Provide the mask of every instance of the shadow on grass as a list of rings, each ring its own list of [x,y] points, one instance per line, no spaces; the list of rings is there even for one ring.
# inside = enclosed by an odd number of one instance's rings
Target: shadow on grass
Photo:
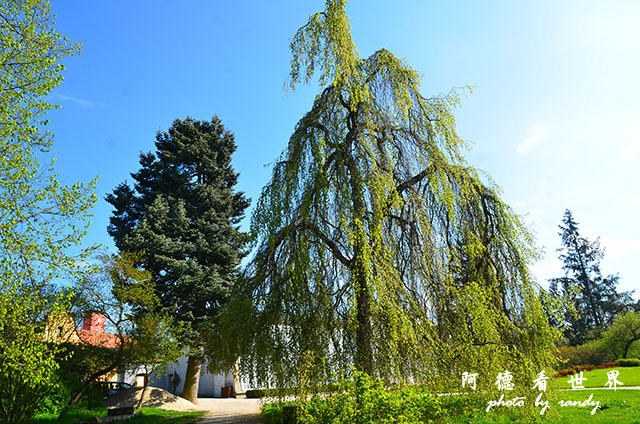
[[[141,414],[131,419],[118,422],[136,424],[186,424],[194,422],[196,418],[205,415],[207,411],[171,411],[154,408],[142,408]],[[93,416],[103,417],[106,416],[106,408],[91,410],[79,410],[71,411],[59,421],[57,421],[57,416],[50,414],[40,414],[30,421],[33,424],[73,424],[77,422],[83,422],[88,420]]]

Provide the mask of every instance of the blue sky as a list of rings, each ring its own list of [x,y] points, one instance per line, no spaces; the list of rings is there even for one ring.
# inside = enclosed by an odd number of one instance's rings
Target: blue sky
[[[540,283],[562,273],[555,249],[559,247],[558,227],[565,209],[571,209],[584,235],[593,239],[599,236],[607,252],[601,266],[604,274],[620,273],[622,290],[640,289],[638,262],[640,254],[640,187],[640,105],[639,2],[564,1],[506,2],[393,1],[352,1],[347,8],[359,54],[365,57],[384,46],[424,75],[422,92],[428,96],[446,93],[453,87],[472,85],[474,94],[464,97],[456,114],[459,134],[472,146],[466,154],[469,163],[489,173],[502,189],[504,200],[523,216],[546,255],[531,268]],[[288,92],[283,89],[290,68],[289,39],[311,14],[323,9],[324,1],[216,1],[78,2],[63,0],[52,5],[58,32],[83,44],[82,55],[67,59],[63,82],[49,97],[63,106],[49,114],[50,128],[55,134],[54,150],[60,179],[67,183],[90,180],[98,174],[98,201],[86,244],[99,243],[114,249],[106,230],[111,209],[103,197],[138,168],[138,154],[153,149],[156,131],[167,129],[175,118],[209,119],[216,113],[235,135],[238,146],[233,165],[241,177],[237,187],[255,200],[270,176],[270,163],[282,152],[298,119],[308,110],[319,87],[314,85]]]

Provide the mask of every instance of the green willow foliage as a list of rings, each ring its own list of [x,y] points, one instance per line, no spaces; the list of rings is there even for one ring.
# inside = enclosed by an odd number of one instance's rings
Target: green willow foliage
[[[230,308],[234,336],[247,335],[238,338],[241,368],[257,382],[281,386],[335,381],[352,367],[388,381],[408,380],[431,385],[451,377],[458,385],[461,371],[480,372],[482,390],[492,390],[497,373],[509,369],[522,389],[531,388],[530,377],[551,365],[550,349],[558,333],[549,327],[526,264],[536,255],[531,236],[511,209],[500,200],[497,188],[484,184],[475,169],[466,163],[461,153],[463,142],[456,132],[453,109],[459,102],[459,94],[427,98],[420,93],[420,74],[384,48],[365,58],[360,58],[352,41],[344,1],[327,0],[326,11],[313,15],[292,39],[291,88],[316,76],[326,87],[316,98],[310,111],[299,121],[257,205],[251,225],[257,245],[243,299]]]

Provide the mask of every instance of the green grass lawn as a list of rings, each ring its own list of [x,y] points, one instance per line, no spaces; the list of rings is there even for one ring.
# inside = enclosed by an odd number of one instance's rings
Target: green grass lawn
[[[622,390],[618,391],[600,390],[581,390],[579,391],[563,391],[557,392],[557,399],[551,403],[551,408],[544,413],[543,423],[591,424],[640,424],[640,390]],[[517,423],[524,424],[530,421],[525,418],[518,418],[517,411],[501,411],[495,410],[488,414],[482,413],[471,420],[472,424],[496,424]],[[573,401],[584,402],[591,396],[592,403],[599,402],[599,407],[592,416],[591,412],[595,405],[575,406],[560,406],[559,401]],[[471,421],[467,419],[452,422],[458,424],[467,424]]]
[[[601,369],[590,371],[584,371],[582,376],[588,378],[583,383],[584,388],[605,387],[607,380],[607,373],[613,370],[619,371],[618,381],[622,382],[626,386],[640,386],[640,367],[617,367],[615,368]],[[565,377],[559,377],[555,379],[555,387],[562,389],[569,389],[572,387],[569,383],[570,375]]]
[[[556,403],[554,406],[561,418],[559,422],[566,423],[578,423],[601,424],[611,423],[620,424],[635,424],[640,423],[640,390],[620,390],[616,391],[610,390],[583,390],[579,391],[567,391],[558,393],[558,398],[564,400],[584,401],[593,393],[593,401],[600,401],[600,408],[591,416],[591,407],[561,407]]]
[[[103,417],[106,416],[106,408],[100,408],[98,409],[86,410],[84,409],[71,411],[63,418],[58,423],[56,420],[58,415],[46,414],[41,414],[37,415],[31,420],[31,424],[51,424],[55,423],[64,424],[72,424],[79,421],[85,421],[89,419],[93,416]]]
[[[578,391],[556,391],[556,399],[551,404],[551,408],[547,410],[543,418],[542,423],[601,424],[640,424],[640,390],[580,390]],[[519,415],[517,409],[505,410],[495,409],[487,413],[482,412],[472,418],[463,417],[449,421],[449,424],[502,424],[513,423],[528,424],[530,420]],[[263,407],[263,415],[267,424],[281,424],[281,412],[279,404],[268,404]],[[583,402],[591,396],[592,403],[599,402],[599,407],[592,416],[591,412],[595,405],[585,406],[560,406],[559,401],[574,401]]]
[[[207,411],[169,411],[156,408],[142,408],[141,415],[131,419],[119,422],[135,424],[185,424],[193,422],[196,418],[205,415]],[[94,410],[84,410],[72,411],[62,420],[57,423],[56,417],[48,414],[37,415],[31,422],[33,424],[72,424],[81,421],[85,421],[94,416],[102,417],[106,416],[106,409],[103,408]]]

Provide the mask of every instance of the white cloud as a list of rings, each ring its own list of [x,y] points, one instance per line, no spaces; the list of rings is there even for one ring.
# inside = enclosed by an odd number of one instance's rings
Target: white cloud
[[[623,138],[625,142],[622,153],[622,157],[623,161],[628,161],[632,160],[634,156],[640,152],[640,122],[633,122],[624,128],[622,134]]]
[[[56,93],[51,96],[53,99],[61,101],[67,101],[78,104],[78,105],[89,108],[97,106],[101,106],[103,104],[94,102],[84,99],[65,95]]]
[[[533,150],[537,147],[548,138],[548,125],[538,124],[531,128],[529,136],[518,144],[516,147],[516,152],[520,157],[525,155]]]
[[[551,210],[548,208],[541,208],[531,211],[528,215],[527,213],[527,218],[533,222],[537,218],[541,217],[548,214]]]
[[[636,206],[640,206],[640,195],[625,195],[624,202],[625,205]]]
[[[550,254],[547,258],[529,266],[531,272],[541,286],[548,287],[548,280],[554,278],[562,277],[566,274],[562,269],[562,263]]]
[[[636,250],[640,250],[640,239],[623,239],[605,238],[601,238],[601,246],[605,248],[605,257],[610,260],[626,255],[631,252]]]
[[[640,207],[640,195],[634,194],[625,194],[618,199],[615,208],[616,211],[623,211],[629,209],[635,209]]]

